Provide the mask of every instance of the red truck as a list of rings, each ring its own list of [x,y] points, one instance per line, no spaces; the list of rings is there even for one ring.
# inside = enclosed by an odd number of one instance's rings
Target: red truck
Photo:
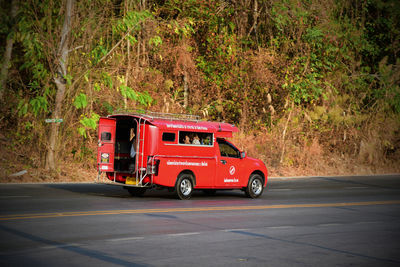
[[[267,182],[267,169],[264,163],[260,160],[249,157],[226,139],[232,137],[232,133],[239,131],[235,126],[227,123],[201,121],[197,116],[181,114],[170,114],[149,112],[144,114],[140,113],[120,113],[100,118],[99,122],[97,167],[98,171],[97,182],[102,183],[122,185],[132,195],[141,195],[148,189],[154,187],[168,188],[174,190],[179,199],[190,199],[194,189],[199,189],[211,194],[217,190],[228,189],[242,189],[249,198],[257,198],[262,194]]]

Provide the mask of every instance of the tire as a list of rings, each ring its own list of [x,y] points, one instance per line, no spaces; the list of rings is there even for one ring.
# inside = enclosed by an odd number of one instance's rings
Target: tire
[[[175,186],[175,190],[176,194],[179,199],[184,200],[190,199],[191,196],[193,192],[193,179],[192,175],[188,174],[180,174],[178,177],[177,182]]]
[[[257,198],[262,195],[264,188],[263,178],[258,174],[252,174],[250,177],[248,184],[247,188],[246,186],[245,192],[246,196],[250,198]]]
[[[142,187],[126,187],[127,191],[129,192],[131,196],[137,196],[135,197],[141,196],[145,193],[147,189]]]

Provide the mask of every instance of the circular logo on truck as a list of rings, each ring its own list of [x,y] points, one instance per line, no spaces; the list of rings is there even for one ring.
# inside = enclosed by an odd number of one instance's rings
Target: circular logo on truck
[[[235,167],[233,166],[231,166],[229,170],[230,175],[234,175],[235,171]]]

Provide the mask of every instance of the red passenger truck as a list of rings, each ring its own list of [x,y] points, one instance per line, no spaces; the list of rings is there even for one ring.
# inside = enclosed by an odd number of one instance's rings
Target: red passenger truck
[[[200,189],[207,193],[213,193],[217,190],[228,189],[242,189],[248,197],[256,198],[261,195],[267,182],[267,169],[264,163],[260,160],[247,157],[245,152],[241,152],[237,147],[227,140],[238,130],[235,126],[227,123],[201,121],[196,115],[170,114],[149,112],[144,114],[140,113],[121,113],[99,118],[98,156],[97,158],[98,172],[97,182],[121,185],[133,195],[143,194],[147,189],[154,187],[162,187],[173,189],[180,199],[190,199],[194,189]]]

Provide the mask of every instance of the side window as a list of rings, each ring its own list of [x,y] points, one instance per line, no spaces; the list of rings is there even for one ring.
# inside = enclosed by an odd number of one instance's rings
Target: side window
[[[174,142],[175,140],[175,133],[171,133],[165,132],[162,135],[162,141],[169,142]]]
[[[221,156],[224,157],[240,158],[240,151],[229,143],[223,140],[218,140]]]
[[[180,131],[179,134],[179,144],[195,145],[204,146],[213,146],[213,134],[211,133],[196,132]]]
[[[109,132],[102,132],[101,135],[101,141],[110,141],[111,139],[111,133]]]

